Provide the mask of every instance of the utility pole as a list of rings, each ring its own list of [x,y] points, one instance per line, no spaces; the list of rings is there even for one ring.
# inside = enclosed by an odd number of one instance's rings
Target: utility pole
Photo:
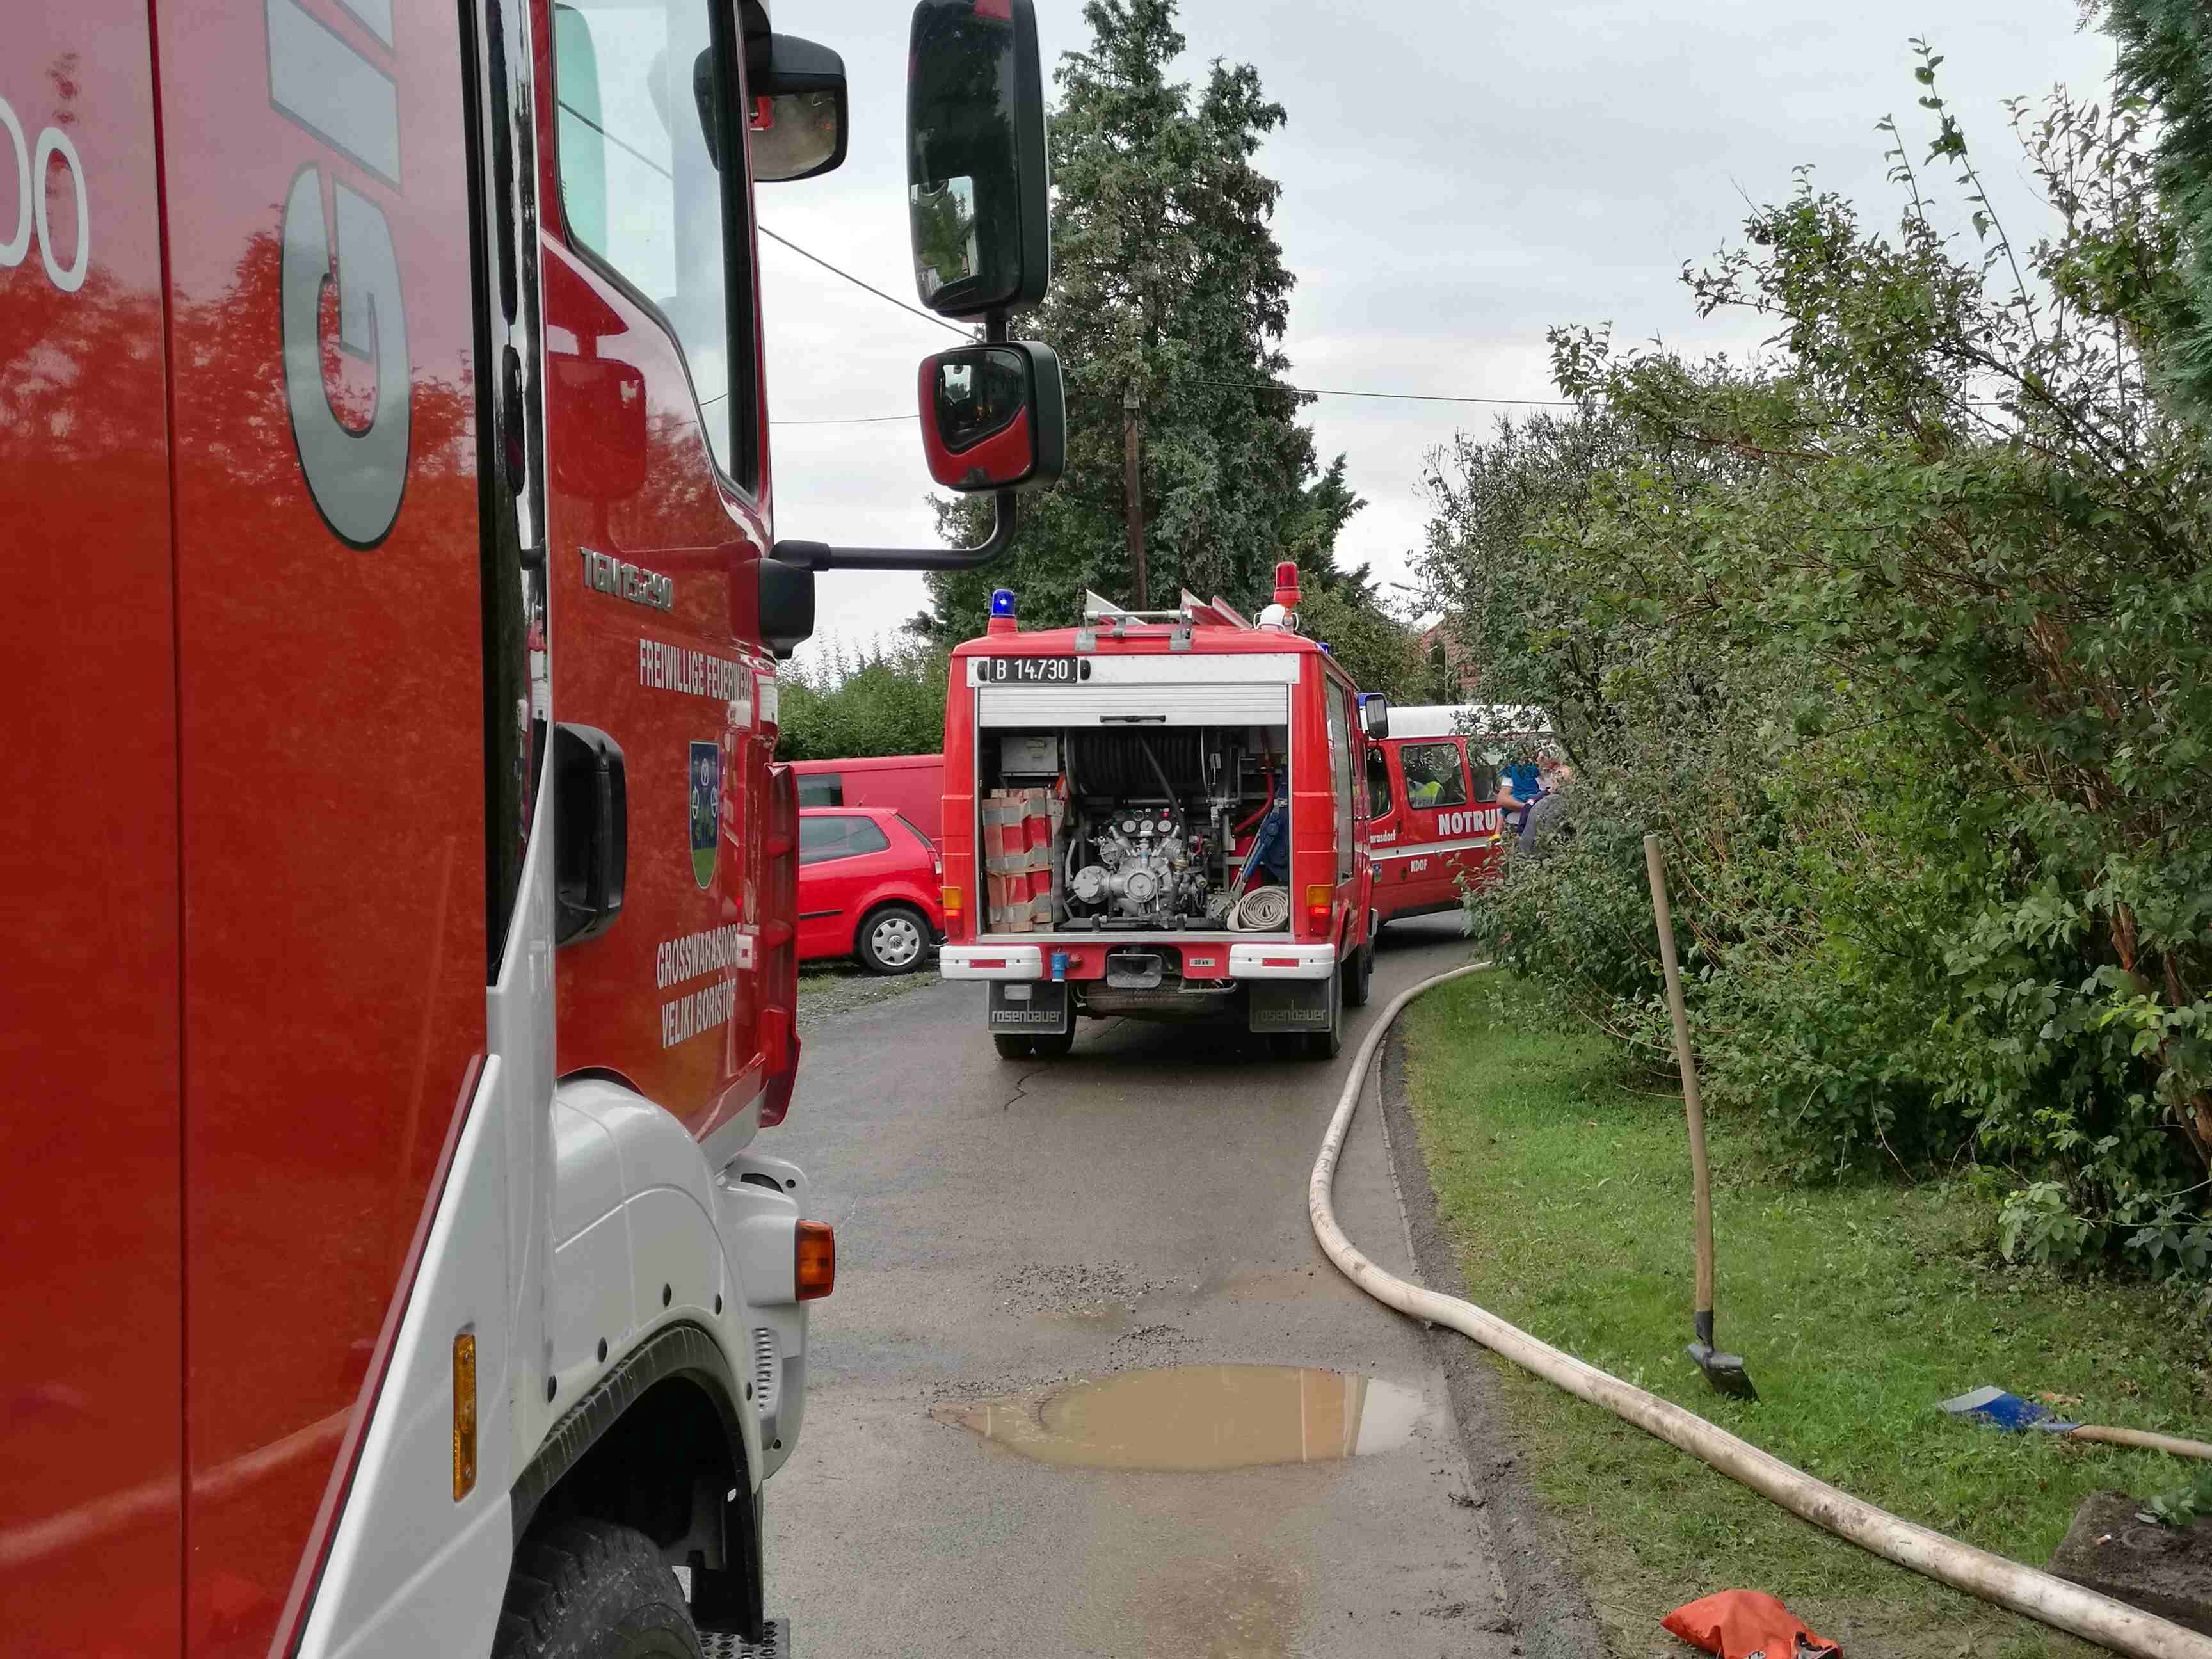
[[[1143,420],[1140,397],[1133,382],[1125,389],[1124,407],[1125,436],[1125,483],[1128,554],[1134,589],[1133,609],[1141,611],[1148,608],[1142,477]]]

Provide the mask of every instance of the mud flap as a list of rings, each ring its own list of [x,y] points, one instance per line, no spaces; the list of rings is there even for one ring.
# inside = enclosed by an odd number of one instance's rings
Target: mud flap
[[[1017,1033],[1025,1036],[1071,1034],[1073,1030],[1072,1002],[1066,983],[1047,981],[994,981],[988,983],[988,1026],[994,1032]]]
[[[1331,1024],[1333,980],[1285,980],[1254,981],[1249,987],[1249,1029],[1255,1033],[1316,1030],[1327,1030]]]

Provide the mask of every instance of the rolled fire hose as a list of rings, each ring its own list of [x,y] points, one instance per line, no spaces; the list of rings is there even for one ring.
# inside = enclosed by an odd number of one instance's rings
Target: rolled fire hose
[[[1256,932],[1273,932],[1289,927],[1291,908],[1289,889],[1278,885],[1267,885],[1248,891],[1235,905],[1230,924],[1233,931]]]
[[[1677,1447],[1792,1512],[1900,1565],[2117,1652],[2151,1659],[2212,1659],[2212,1639],[2144,1611],[1905,1521],[1807,1474],[1693,1413],[1552,1347],[1471,1303],[1415,1285],[1385,1272],[1349,1242],[1333,1213],[1332,1188],[1338,1159],[1375,1055],[1398,1015],[1410,1002],[1439,985],[1491,966],[1486,962],[1450,970],[1413,985],[1384,1006],[1356,1055],[1310,1177],[1308,1205],[1316,1237],[1335,1265],[1366,1293],[1412,1317],[1458,1331],[1540,1377]]]

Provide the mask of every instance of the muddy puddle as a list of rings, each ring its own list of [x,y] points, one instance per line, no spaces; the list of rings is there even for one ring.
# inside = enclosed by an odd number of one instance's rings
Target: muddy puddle
[[[1188,1471],[1330,1462],[1404,1445],[1425,1413],[1419,1391],[1379,1380],[1324,1370],[1249,1365],[1195,1365],[1128,1371],[1078,1381],[1044,1397],[939,1406],[930,1414],[1037,1462],[1074,1467]]]

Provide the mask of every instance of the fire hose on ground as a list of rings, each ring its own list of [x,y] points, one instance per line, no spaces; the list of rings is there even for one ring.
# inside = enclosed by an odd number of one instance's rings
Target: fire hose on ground
[[[2150,1659],[2212,1659],[2212,1638],[1896,1516],[1808,1474],[1692,1413],[1557,1350],[1468,1301],[1423,1288],[1385,1272],[1352,1244],[1336,1221],[1331,1200],[1334,1177],[1348,1129],[1379,1048],[1404,1007],[1436,987],[1488,967],[1486,962],[1456,969],[1424,980],[1398,994],[1382,1010],[1356,1054],[1310,1177],[1308,1205],[1316,1237],[1334,1264],[1362,1291],[1411,1317],[1459,1332],[1545,1380],[1672,1444],[1793,1513],[1881,1556],[1960,1590],[2123,1654]]]

